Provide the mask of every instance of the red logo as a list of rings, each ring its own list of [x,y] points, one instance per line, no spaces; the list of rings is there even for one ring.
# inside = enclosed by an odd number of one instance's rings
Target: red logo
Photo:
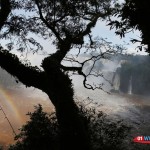
[[[150,144],[150,136],[138,136],[134,138],[133,141],[133,142],[145,144]]]

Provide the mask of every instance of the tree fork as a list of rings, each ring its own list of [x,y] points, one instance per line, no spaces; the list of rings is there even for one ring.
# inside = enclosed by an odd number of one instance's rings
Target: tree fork
[[[89,141],[84,124],[84,123],[79,113],[79,112],[78,108],[73,99],[73,94],[74,94],[71,81],[67,75],[61,71],[59,63],[61,54],[60,55],[61,51],[57,51],[56,53],[48,57],[43,60],[42,67],[43,67],[47,77],[47,83],[51,85],[51,79],[54,83],[52,87],[47,90],[48,91],[47,93],[49,97],[54,105],[56,110],[56,113],[61,132],[61,140],[60,149],[63,150],[82,150],[84,149],[89,150]],[[69,146],[72,145],[72,147]]]
[[[44,71],[39,71],[35,69],[34,68],[34,67],[27,66],[21,63],[17,57],[17,56],[12,54],[5,50],[0,49],[0,66],[12,75],[17,77],[21,82],[30,87],[31,86],[41,89],[43,92],[47,93],[50,99],[54,105],[55,106],[57,118],[60,126],[61,132],[61,145],[60,149],[63,150],[81,150],[85,149],[88,150],[89,148],[89,144],[88,135],[87,135],[83,120],[79,114],[79,112],[78,108],[73,99],[73,94],[74,94],[72,86],[71,79],[69,79],[68,75],[63,72],[62,71],[60,66],[56,58],[60,55],[60,51],[48,57],[43,60],[42,66],[44,69]],[[68,147],[71,143],[72,147]]]

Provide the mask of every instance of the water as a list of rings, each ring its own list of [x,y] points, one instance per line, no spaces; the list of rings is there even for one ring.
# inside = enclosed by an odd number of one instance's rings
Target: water
[[[130,76],[129,84],[128,89],[128,94],[131,95],[132,93],[132,76]]]
[[[114,77],[112,78],[112,82],[114,90],[119,91],[120,85],[120,75],[118,73],[114,73]]]
[[[82,83],[82,79],[78,77],[79,78],[74,79],[75,94],[82,100],[87,98],[88,97],[89,97],[100,104],[102,104],[101,105],[100,109],[109,115],[113,116],[117,116],[126,120],[129,122],[131,122],[137,124],[143,124],[143,119],[145,123],[146,122],[147,126],[150,122],[150,117],[149,119],[150,111],[150,102],[150,97],[146,97],[132,94],[132,87],[131,83],[132,81],[132,77],[130,81],[129,95],[127,94],[113,93],[109,94],[106,93],[101,90],[90,90],[83,88]]]
[[[144,127],[145,128],[146,134],[150,134],[149,130],[147,128],[150,122],[150,98],[136,95],[120,94],[113,94],[115,93],[108,94],[105,92],[101,90],[90,90],[83,88],[83,84],[82,82],[83,78],[79,77],[75,77],[77,78],[73,78],[73,80],[75,91],[75,95],[78,99],[82,101],[88,97],[94,101],[101,105],[99,108],[110,116],[117,117],[121,118],[131,123],[138,125],[136,133],[138,133],[140,128],[142,131]],[[16,108],[20,113],[21,117],[23,120],[23,122],[19,122],[19,120],[17,121],[14,115],[15,114],[11,112],[15,109],[10,107],[8,107],[5,100],[3,99],[3,95],[0,95],[0,100],[6,113],[14,127],[17,132],[19,127],[20,128],[23,123],[27,120],[27,118],[25,114],[29,111],[33,111],[33,106],[38,104],[39,103],[43,104],[43,107],[47,109],[48,110],[52,110],[53,108],[48,98],[45,94],[38,90],[33,88],[30,88],[26,89],[25,87],[21,87],[21,89],[9,89],[6,93],[11,99],[11,101],[15,104]],[[13,142],[13,137],[12,132],[8,124],[2,114],[1,113],[0,128],[1,135],[0,138],[0,143],[1,141],[4,143],[9,143]],[[132,94],[132,84],[130,89],[129,87]],[[138,126],[142,123],[142,127]],[[131,81],[132,83],[132,77],[131,79],[130,83]]]

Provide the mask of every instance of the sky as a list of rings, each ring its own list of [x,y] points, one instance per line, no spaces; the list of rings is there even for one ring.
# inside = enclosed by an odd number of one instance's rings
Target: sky
[[[105,25],[108,23],[99,21],[96,25],[95,28],[92,29],[92,33],[93,37],[100,36],[98,37],[107,38],[107,39],[108,42],[112,42],[113,45],[117,44],[121,44],[127,48],[127,51],[125,51],[129,54],[140,55],[147,55],[147,53],[143,51],[137,52],[136,48],[138,45],[139,44],[134,44],[129,41],[133,38],[139,39],[140,34],[139,31],[135,31],[133,34],[133,32],[126,35],[125,38],[121,38],[115,34],[115,30],[111,30],[108,28],[110,27]],[[43,58],[47,56],[47,54],[43,54],[43,52],[37,52],[39,53],[31,54],[33,53],[28,53],[27,57],[30,61],[32,65],[35,65],[40,66],[41,63]],[[54,53],[56,49],[54,45],[53,46],[50,40],[44,40],[41,38],[37,38],[38,40],[44,48],[44,51],[49,54],[50,53]],[[20,53],[15,51],[15,54],[20,55]],[[73,50],[72,52],[74,53]]]
[[[147,53],[143,51],[141,51],[137,52],[136,47],[138,46],[137,42],[136,44],[134,44],[129,41],[133,38],[139,39],[140,35],[139,31],[134,31],[134,34],[133,32],[129,33],[125,36],[126,37],[121,39],[121,38],[115,34],[115,30],[110,30],[109,26],[107,26],[105,25],[108,23],[99,21],[96,25],[95,28],[92,29],[92,33],[93,37],[97,37],[98,36],[103,38],[107,38],[108,43],[109,42],[112,42],[113,45],[118,44],[120,44],[126,47],[127,49],[126,53],[130,54],[139,55],[147,55]],[[45,56],[46,55],[34,54],[35,55],[29,54],[28,57],[31,61],[33,65],[40,65],[40,64],[42,60]],[[43,41],[41,38],[40,41],[44,47],[44,50],[49,53],[50,52],[54,53],[56,49],[54,45],[52,45],[50,41]]]
[[[108,43],[109,42],[112,42],[113,45],[117,44],[121,44],[125,46],[127,49],[126,53],[137,55],[147,55],[147,53],[143,52],[143,51],[137,53],[136,47],[139,45],[131,43],[130,40],[133,38],[139,39],[140,33],[138,31],[132,32],[128,34],[126,34],[125,38],[121,38],[115,34],[115,30],[110,30],[110,27],[106,25],[108,24],[106,22],[98,21],[96,25],[92,30],[92,33],[93,37],[100,36],[98,37],[107,38]],[[43,40],[43,39],[36,36],[33,36],[33,38],[37,39],[41,44],[44,48],[44,51],[48,53],[48,54],[51,53],[55,52],[56,49],[54,45],[53,46],[50,40]],[[43,55],[43,53],[41,52],[38,53],[36,53],[33,55],[32,53],[28,53],[27,58],[30,60],[31,64],[35,66],[35,65],[40,66],[42,59],[48,55]],[[19,56],[20,56],[20,53],[15,51],[13,52]],[[121,2],[123,2],[123,0],[118,0]],[[20,57],[23,59],[24,59],[24,57]],[[72,51],[73,53],[75,52],[73,51]],[[4,43],[7,41],[3,42]]]
[[[110,30],[110,28],[111,27],[107,26],[107,22],[99,22],[101,21],[97,22],[96,26],[93,30],[93,35],[96,36],[100,36],[104,38],[107,38],[108,41],[112,42],[112,44],[120,44],[124,45],[127,49],[127,53],[132,54],[143,55],[147,55],[147,53],[143,52],[145,51],[139,52],[137,53],[136,47],[139,45],[137,44],[138,43],[134,44],[129,41],[134,38],[139,39],[141,38],[139,38],[140,36],[140,32],[136,30],[136,31],[128,33],[129,34],[126,34],[124,38],[120,38],[119,36],[115,34],[115,29]]]

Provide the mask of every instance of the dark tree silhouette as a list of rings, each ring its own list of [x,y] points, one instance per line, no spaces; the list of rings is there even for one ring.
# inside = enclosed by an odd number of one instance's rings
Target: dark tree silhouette
[[[41,90],[47,94],[54,105],[56,110],[56,113],[61,132],[61,150],[79,149],[87,149],[86,150],[90,149],[88,137],[82,120],[78,112],[78,109],[73,99],[74,94],[71,80],[66,72],[70,71],[75,72],[84,77],[83,85],[89,89],[101,88],[101,85],[93,86],[87,83],[87,75],[84,74],[83,69],[85,63],[91,60],[94,62],[105,56],[101,51],[98,56],[91,55],[91,57],[82,62],[75,61],[74,58],[65,58],[67,54],[71,49],[75,48],[79,50],[79,54],[82,47],[86,48],[88,51],[95,50],[102,47],[106,49],[105,53],[113,53],[112,47],[107,42],[103,40],[101,45],[94,41],[91,34],[91,30],[96,24],[99,19],[103,20],[113,13],[113,8],[114,5],[112,0],[73,0],[28,0],[24,1],[20,0],[0,0],[0,27],[1,31],[0,38],[11,39],[11,42],[7,44],[8,51],[1,47],[0,50],[0,66],[12,75],[16,77],[24,84],[28,87],[32,86]],[[40,69],[21,62],[17,56],[11,53],[12,48],[18,44],[18,51],[22,52],[30,50],[35,52],[43,48],[34,38],[29,37],[31,33],[37,35],[41,35],[45,39],[51,38],[58,51],[43,59],[41,66],[43,70]],[[66,66],[62,65],[62,61],[65,60],[73,61],[79,64],[79,66]],[[84,47],[84,37],[89,38],[89,44]],[[96,73],[93,73],[91,68],[89,75],[100,76]],[[19,14],[20,9],[23,12],[27,12],[27,15]],[[28,45],[32,43],[32,47]],[[15,12],[19,9],[18,13]],[[72,147],[68,146],[72,144]]]
[[[29,112],[27,114],[30,118],[30,120],[26,122],[26,124],[21,127],[20,132],[15,138],[15,139],[17,142],[13,145],[11,145],[9,149],[12,150],[47,150],[49,149],[54,150],[58,150],[59,148],[59,130],[57,121],[55,113],[48,114],[45,112],[43,112],[43,109],[41,105],[37,105],[39,106],[35,106],[35,110],[33,113]]]
[[[141,38],[142,40],[140,41],[136,39],[132,39],[131,41],[134,42],[140,42],[141,44],[141,46],[139,46],[139,49],[142,50],[143,46],[146,45],[148,46],[145,48],[144,48],[146,52],[150,53],[150,32],[149,25],[150,27],[150,22],[148,21],[150,17],[150,8],[149,10],[150,1],[144,0],[143,1],[137,0],[125,0],[124,4],[118,9],[117,8],[116,14],[121,20],[122,21],[113,20],[113,21],[111,20],[109,24],[112,27],[116,27],[117,31],[115,32],[118,34],[122,37],[123,36],[125,36],[125,34],[135,29],[139,30],[141,33]]]
[[[109,117],[101,111],[97,110],[101,108],[99,108],[98,104],[93,104],[92,101],[91,100],[87,100],[81,103],[77,102],[77,103],[79,107],[79,112],[83,118],[85,124],[88,132],[90,136],[91,146],[92,150],[100,150],[98,149],[107,150],[113,150],[111,149],[120,150],[120,149],[125,150],[126,148],[125,139],[128,140],[129,132],[130,134],[131,128],[122,120],[115,120],[111,118],[107,118]],[[55,113],[48,114],[44,112],[41,105],[37,105],[39,106],[35,106],[35,111],[27,114],[30,118],[30,119],[26,124],[21,127],[20,132],[15,138],[16,142],[15,144],[10,146],[9,150],[47,150],[49,149],[54,150],[58,150],[60,145],[59,136],[59,129],[57,120],[56,115]],[[92,107],[87,104],[90,104],[92,103],[93,107]]]

